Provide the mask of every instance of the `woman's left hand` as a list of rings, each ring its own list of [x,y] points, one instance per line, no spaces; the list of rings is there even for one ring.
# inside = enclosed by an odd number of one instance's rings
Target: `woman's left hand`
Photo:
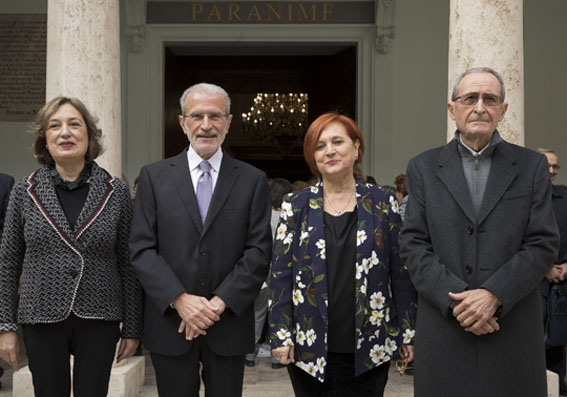
[[[116,361],[118,363],[122,362],[121,361],[130,357],[135,353],[138,346],[139,346],[140,340],[138,339],[128,339],[122,338],[119,345]]]
[[[414,359],[414,346],[412,345],[402,345],[401,350],[401,357],[404,362],[409,363],[413,361]]]

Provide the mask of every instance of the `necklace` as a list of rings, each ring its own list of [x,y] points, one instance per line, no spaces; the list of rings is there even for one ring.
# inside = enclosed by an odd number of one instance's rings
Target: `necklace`
[[[332,202],[329,195],[328,197],[327,195],[327,200],[332,209],[335,211],[335,214],[331,214],[336,217],[341,216],[344,212],[346,208],[347,208],[351,201],[355,191],[356,191],[356,186],[355,189],[352,191],[350,196],[345,206],[341,209],[336,209]]]

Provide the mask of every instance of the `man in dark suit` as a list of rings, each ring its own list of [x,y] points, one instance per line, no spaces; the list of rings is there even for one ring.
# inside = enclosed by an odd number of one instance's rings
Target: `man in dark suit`
[[[4,221],[10,195],[14,182],[14,178],[6,174],[0,173],[0,242],[2,237]],[[4,369],[0,366],[0,379],[4,372]],[[1,387],[1,381],[0,383],[0,389]]]
[[[144,167],[140,174],[130,243],[133,265],[145,291],[145,313],[143,343],[151,352],[159,394],[163,396],[197,396],[200,383],[199,369],[202,362],[202,374],[207,396],[241,396],[245,354],[254,350],[254,320],[253,303],[267,274],[271,253],[270,207],[266,175],[252,166],[234,159],[222,152],[221,146],[232,120],[229,95],[222,88],[211,84],[201,83],[188,88],[182,96],[179,122],[190,143],[190,147],[178,155]]]
[[[457,128],[454,139],[446,145],[423,153],[410,161],[407,172],[409,197],[404,227],[400,236],[401,253],[419,295],[415,350],[415,397],[442,396],[483,397],[520,396],[546,396],[546,375],[541,307],[538,285],[555,259],[560,241],[551,203],[551,186],[544,157],[536,152],[505,142],[495,129],[507,110],[504,84],[500,75],[490,68],[473,68],[465,72],[457,79],[448,108]]]

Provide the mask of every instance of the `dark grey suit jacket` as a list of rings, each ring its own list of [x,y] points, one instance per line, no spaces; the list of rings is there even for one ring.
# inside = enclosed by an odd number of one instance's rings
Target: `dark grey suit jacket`
[[[145,291],[145,319],[143,342],[149,350],[158,354],[175,356],[186,353],[193,342],[185,340],[184,335],[176,332],[181,320],[176,311],[169,306],[173,299],[182,292],[203,296],[209,299],[216,295],[223,299],[229,308],[221,315],[221,319],[208,329],[205,337],[210,348],[218,355],[242,355],[254,349],[254,323],[253,302],[267,274],[271,253],[270,205],[268,195],[266,175],[258,169],[224,154],[218,178],[204,225],[202,225],[187,160],[187,149],[178,155],[141,168],[130,243],[132,263]]]
[[[411,160],[408,166],[409,200],[403,229],[400,235],[401,254],[406,264],[419,295],[416,336],[416,361],[415,396],[544,396],[546,386],[541,305],[538,284],[555,259],[559,241],[557,228],[551,205],[551,188],[547,162],[543,156],[530,150],[504,142],[496,146],[492,159],[492,164],[479,214],[475,219],[456,140],[444,146],[428,151]],[[482,288],[493,291],[502,304],[499,322],[501,329],[493,334],[480,336],[465,332],[450,312],[451,300],[447,293]]]

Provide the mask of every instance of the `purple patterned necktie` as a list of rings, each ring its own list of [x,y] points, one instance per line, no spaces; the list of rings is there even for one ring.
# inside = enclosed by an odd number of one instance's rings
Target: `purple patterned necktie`
[[[197,188],[196,193],[198,204],[202,222],[204,225],[212,195],[212,178],[210,173],[211,167],[210,162],[203,160],[199,165],[200,170],[201,169],[202,173],[198,180]]]

